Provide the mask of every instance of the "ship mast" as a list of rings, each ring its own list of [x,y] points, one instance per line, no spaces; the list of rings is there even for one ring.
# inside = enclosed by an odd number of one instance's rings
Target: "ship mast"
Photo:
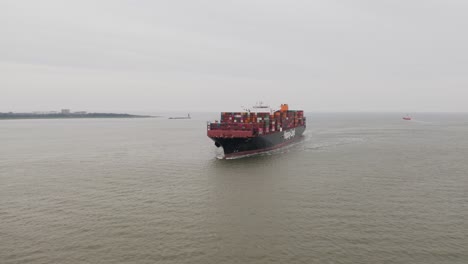
[[[269,105],[265,104],[261,101],[258,101],[253,107],[252,105],[252,110],[250,109],[244,109],[247,110],[249,112],[253,111],[254,112],[263,112],[268,109],[268,110],[271,114],[272,112],[273,111]]]

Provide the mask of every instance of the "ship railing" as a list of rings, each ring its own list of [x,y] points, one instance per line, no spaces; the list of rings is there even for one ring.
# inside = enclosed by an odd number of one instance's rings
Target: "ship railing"
[[[258,126],[257,124],[239,123],[209,123],[208,128],[210,130],[234,130],[249,131],[259,127]]]
[[[274,133],[282,128],[283,130],[287,129],[291,129],[296,127],[300,125],[305,125],[305,121],[298,124],[293,122],[285,122],[281,124],[278,124],[272,127],[267,124],[263,123],[217,123],[219,122],[212,123],[208,122],[207,126],[207,130],[221,130],[228,131],[226,130],[239,131],[262,131],[262,134],[267,134]]]

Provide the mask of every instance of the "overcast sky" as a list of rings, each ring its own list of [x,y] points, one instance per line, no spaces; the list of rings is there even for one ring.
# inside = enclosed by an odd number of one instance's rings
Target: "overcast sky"
[[[56,110],[62,108],[93,111],[233,111],[262,100],[271,104],[289,103],[291,107],[312,111],[399,111],[403,112],[428,111],[468,111],[468,1],[464,0],[306,0],[302,1],[242,0],[229,1],[213,0],[130,1],[0,0],[0,111]]]

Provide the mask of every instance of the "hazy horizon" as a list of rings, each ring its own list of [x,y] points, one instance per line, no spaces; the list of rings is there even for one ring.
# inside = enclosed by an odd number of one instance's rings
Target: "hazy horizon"
[[[177,112],[204,112],[237,111],[260,100],[267,102],[273,107],[286,102],[294,109],[303,109],[308,112],[468,112],[468,54],[467,50],[468,42],[468,2],[451,0],[445,1],[338,1],[243,1],[229,2],[209,0],[156,2],[148,1],[17,1],[0,1],[0,112],[56,111],[67,107],[74,111]]]

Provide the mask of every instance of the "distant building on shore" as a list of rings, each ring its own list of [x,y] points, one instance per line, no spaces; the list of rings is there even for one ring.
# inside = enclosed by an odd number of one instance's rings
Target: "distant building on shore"
[[[61,114],[70,114],[70,109],[61,109]]]

